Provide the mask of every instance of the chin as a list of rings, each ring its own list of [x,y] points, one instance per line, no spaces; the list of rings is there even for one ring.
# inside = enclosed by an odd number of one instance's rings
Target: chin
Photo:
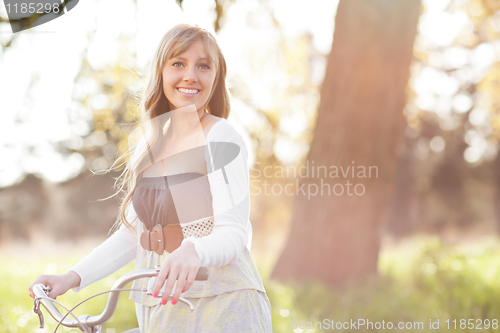
[[[183,102],[185,103],[173,103],[171,104],[175,107],[174,108],[170,110],[174,110],[182,108],[187,106],[192,105],[194,104],[197,111],[199,108],[199,106],[195,103]]]

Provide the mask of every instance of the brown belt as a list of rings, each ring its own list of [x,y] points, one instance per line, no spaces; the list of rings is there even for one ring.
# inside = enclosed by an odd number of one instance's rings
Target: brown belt
[[[140,241],[142,247],[146,250],[153,251],[158,254],[162,255],[164,251],[171,253],[180,246],[182,241],[184,238],[181,225],[179,224],[170,224],[166,225],[162,230],[162,225],[158,224],[150,231],[144,227],[145,231],[141,234]]]

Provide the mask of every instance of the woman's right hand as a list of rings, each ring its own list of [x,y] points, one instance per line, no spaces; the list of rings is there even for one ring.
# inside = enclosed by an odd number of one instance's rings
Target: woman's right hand
[[[29,289],[29,293],[30,297],[34,298],[35,296],[33,290],[34,285],[41,283],[51,288],[51,292],[47,296],[54,299],[58,296],[65,294],[69,289],[77,287],[80,285],[81,279],[79,275],[75,272],[70,270],[66,274],[58,275],[42,275],[37,277],[34,282],[30,285]]]

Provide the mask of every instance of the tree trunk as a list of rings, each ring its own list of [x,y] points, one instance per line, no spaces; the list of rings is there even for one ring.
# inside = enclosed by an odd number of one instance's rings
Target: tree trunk
[[[322,88],[316,128],[308,157],[309,168],[314,165],[315,176],[302,178],[303,189],[297,197],[288,240],[271,276],[282,281],[290,281],[302,279],[314,279],[333,286],[340,286],[376,273],[381,227],[386,217],[392,191],[398,155],[398,149],[404,128],[403,111],[405,104],[405,93],[417,24],[420,12],[420,0],[340,0],[336,18],[334,39]],[[326,166],[329,174],[317,179],[317,166]],[[345,179],[340,168],[355,167],[354,178],[350,168]],[[339,167],[338,179],[332,173],[334,166]],[[313,196],[315,185],[324,193]],[[360,173],[362,167],[366,168],[366,179]],[[336,192],[329,195],[327,186],[322,181]],[[368,172],[368,167],[372,167],[370,176]]]
[[[397,165],[397,169],[394,180],[395,183],[389,210],[389,215],[386,227],[387,232],[398,238],[401,238],[413,234],[418,230],[419,214],[419,194],[417,190],[416,167],[414,149],[415,151],[416,140],[408,135],[404,135],[403,141],[400,147],[399,158]],[[413,131],[408,127],[404,127],[409,131]]]

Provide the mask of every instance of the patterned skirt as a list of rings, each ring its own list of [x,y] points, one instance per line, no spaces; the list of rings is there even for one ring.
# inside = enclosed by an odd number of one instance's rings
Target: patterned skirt
[[[146,306],[136,302],[137,316],[141,333],[153,333],[162,332],[177,333],[192,332],[201,333],[222,332],[232,333],[239,332],[272,333],[271,307],[270,302],[266,294],[254,289],[243,289],[208,297],[194,298],[186,298],[195,306],[192,312],[188,305],[179,301],[173,306],[170,299],[166,305]]]

